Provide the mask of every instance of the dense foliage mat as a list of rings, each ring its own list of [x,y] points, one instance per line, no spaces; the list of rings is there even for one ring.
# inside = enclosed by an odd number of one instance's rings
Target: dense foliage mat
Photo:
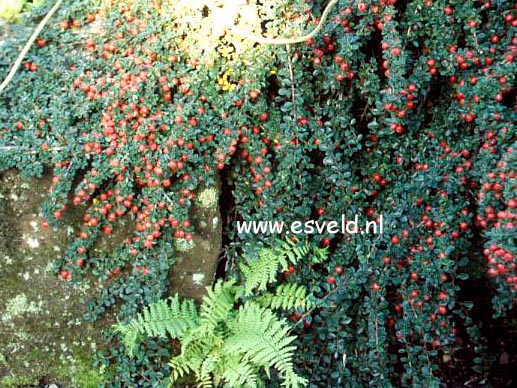
[[[51,165],[55,182],[44,210],[45,223],[56,227],[69,206],[84,206],[84,224],[63,261],[56,264],[56,273],[70,282],[80,282],[92,275],[105,284],[103,296],[89,307],[91,320],[116,303],[121,320],[130,320],[142,307],[166,295],[169,268],[174,265],[175,249],[191,242],[196,231],[188,215],[199,188],[212,186],[219,175],[223,176],[228,220],[340,220],[342,214],[384,221],[384,234],[309,235],[310,242],[329,249],[329,260],[323,264],[304,260],[289,266],[278,282],[305,284],[310,295],[325,302],[305,312],[279,312],[291,319],[297,347],[296,368],[312,387],[439,386],[452,354],[468,344],[472,373],[484,374],[488,361],[483,356],[479,331],[469,315],[475,298],[460,292],[470,279],[488,277],[493,287],[493,314],[501,316],[514,306],[517,281],[515,264],[517,199],[515,56],[516,46],[517,6],[509,1],[412,0],[338,1],[320,33],[305,43],[284,46],[260,44],[238,35],[229,24],[270,37],[302,35],[314,27],[326,4],[319,1],[265,1],[236,6],[214,1],[231,20],[226,22],[203,2],[139,1],[68,1],[38,39],[10,86],[0,95],[0,170],[16,167],[29,176],[39,176]],[[133,384],[154,387],[171,373],[167,364],[173,351],[170,341],[147,340],[130,359],[119,345],[98,360],[112,374],[107,385]],[[239,268],[252,266],[271,237],[236,233],[233,222],[226,223],[227,276],[239,279]],[[132,220],[126,241],[104,256],[90,253],[100,234],[110,235],[121,218]],[[2,45],[0,72],[5,75],[26,37],[21,34]],[[52,4],[34,10],[34,18],[40,18]]]

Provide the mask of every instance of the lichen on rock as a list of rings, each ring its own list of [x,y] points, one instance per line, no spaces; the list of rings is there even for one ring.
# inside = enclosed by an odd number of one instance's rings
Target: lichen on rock
[[[175,239],[174,244],[174,248],[179,252],[186,252],[194,248],[195,247],[195,243],[193,241],[189,241],[185,239],[181,238],[182,239]]]
[[[1,316],[1,320],[3,324],[8,324],[12,323],[12,320],[25,314],[29,315],[41,312],[43,303],[41,300],[37,302],[31,301],[29,302],[25,294],[21,293],[13,298],[7,302],[4,313]]]
[[[198,196],[196,201],[199,206],[204,209],[213,209],[217,208],[219,196],[218,190],[214,187],[210,187],[201,191]]]

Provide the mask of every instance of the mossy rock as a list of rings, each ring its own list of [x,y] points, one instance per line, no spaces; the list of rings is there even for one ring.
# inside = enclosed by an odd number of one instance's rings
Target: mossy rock
[[[35,386],[45,383],[56,383],[68,387],[88,388],[97,387],[102,380],[102,372],[94,369],[92,363],[95,351],[103,346],[102,329],[113,324],[109,315],[94,324],[83,321],[86,303],[100,291],[101,283],[85,281],[76,287],[56,276],[51,263],[65,254],[68,245],[79,229],[85,208],[72,208],[65,213],[64,221],[58,229],[41,229],[41,205],[46,200],[52,177],[49,173],[38,179],[22,179],[16,171],[0,172],[0,288],[0,388]],[[197,231],[192,244],[178,242],[176,255],[177,261],[170,274],[171,293],[179,293],[182,298],[193,298],[199,301],[206,293],[206,287],[212,284],[218,264],[222,241],[222,225],[218,202],[221,191],[220,181],[213,187],[200,189],[191,212],[191,219]],[[131,227],[116,228],[118,233],[99,239],[92,253],[108,252],[127,236],[120,230],[127,232]],[[121,220],[127,225],[132,220]]]
[[[212,285],[215,277],[222,247],[222,225],[219,204],[219,199],[221,195],[221,183],[219,178],[214,186],[202,188],[196,191],[196,200],[191,210],[190,217],[197,232],[194,236],[192,243],[180,239],[175,245],[176,250],[175,255],[176,261],[171,270],[170,277],[170,294],[177,294],[182,298],[194,299],[200,301],[206,293],[206,287]]]
[[[98,287],[85,282],[74,288],[67,282],[59,279],[52,269],[51,263],[65,252],[67,246],[74,234],[82,212],[69,213],[63,226],[56,230],[42,229],[40,209],[50,187],[51,177],[47,175],[41,179],[22,180],[14,170],[0,174],[0,387],[18,387],[52,382],[69,387],[97,387],[102,379],[102,374],[92,368],[93,356],[97,348],[102,347],[101,328],[109,324],[108,318],[93,324],[82,320],[87,301],[98,292]]]

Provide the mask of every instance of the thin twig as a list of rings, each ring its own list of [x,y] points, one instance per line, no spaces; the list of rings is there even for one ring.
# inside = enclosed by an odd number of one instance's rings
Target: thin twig
[[[0,146],[0,152],[13,151],[24,151],[24,153],[29,154],[35,154],[39,152],[40,152],[40,150],[34,149],[28,148],[30,147],[16,146]],[[45,150],[46,151],[59,151],[63,149],[65,149],[66,148],[61,146],[59,147],[52,147]]]
[[[304,42],[314,37],[321,29],[327,18],[330,11],[338,2],[338,0],[331,0],[327,5],[318,24],[314,30],[305,35],[293,38],[269,38],[259,35],[255,35],[243,30],[233,23],[225,22],[225,24],[233,33],[251,41],[262,44],[283,45],[294,44]],[[219,21],[225,21],[225,8],[219,8],[210,0],[204,0],[204,4],[214,13]]]
[[[32,34],[22,50],[18,56],[9,73],[0,86],[0,95],[4,89],[5,89],[12,79],[18,70],[23,60],[30,49],[32,45],[46,24],[53,15],[57,10],[61,4],[63,0],[57,0],[56,4],[54,5],[44,18],[39,24]]]
[[[289,330],[291,331],[301,323],[302,323],[305,318],[309,315],[316,309],[322,306],[316,305],[310,309],[303,314],[297,322],[293,325],[293,329]],[[321,302],[325,300],[340,289],[338,288],[340,287],[336,287],[325,295],[325,296],[318,300],[318,302]]]
[[[293,117],[296,121],[297,116],[296,103],[295,96],[296,98],[295,89],[295,82],[293,69],[292,64],[292,60],[291,55],[290,46],[288,43],[286,46],[288,62],[288,66],[290,78],[291,90],[292,107]]]

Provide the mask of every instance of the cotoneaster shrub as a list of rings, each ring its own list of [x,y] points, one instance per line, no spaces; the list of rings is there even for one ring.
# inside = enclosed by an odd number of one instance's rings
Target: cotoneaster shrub
[[[91,273],[105,284],[104,293],[89,309],[92,319],[119,301],[119,316],[128,320],[143,306],[165,295],[168,271],[174,262],[174,241],[191,239],[196,232],[188,215],[197,187],[210,187],[221,173],[232,196],[234,220],[339,220],[342,214],[385,219],[384,235],[308,236],[313,242],[330,249],[328,264],[301,263],[288,269],[280,281],[306,284],[310,292],[325,302],[306,314],[288,313],[297,334],[297,369],[310,380],[307,386],[397,386],[438,387],[449,356],[468,342],[479,351],[477,331],[469,316],[471,301],[458,298],[462,285],[480,264],[494,286],[493,305],[495,314],[503,314],[515,304],[516,131],[515,68],[517,9],[512,2],[480,1],[340,1],[320,34],[306,43],[287,47],[261,45],[242,39],[212,20],[210,11],[200,3],[190,7],[171,1],[137,0],[98,4],[92,1],[68,2],[43,32],[11,85],[0,97],[0,169],[16,167],[28,175],[39,175],[50,165],[54,175],[51,199],[43,210],[46,222],[56,227],[69,206],[85,207],[84,223],[63,262],[56,263],[56,272],[65,279],[78,283]],[[326,3],[294,1],[288,4],[265,1],[254,11],[235,19],[247,30],[279,36],[296,36],[312,28]],[[168,350],[153,342],[137,361],[125,358],[122,350],[99,361],[120,380],[151,386],[167,375]],[[231,224],[227,225],[229,270],[245,257],[253,257],[270,237],[238,235]],[[110,235],[122,217],[133,225],[129,238],[112,252],[98,257],[90,252],[100,234]],[[6,43],[0,63],[5,74],[21,43],[14,38]],[[150,356],[156,348],[163,357]]]

